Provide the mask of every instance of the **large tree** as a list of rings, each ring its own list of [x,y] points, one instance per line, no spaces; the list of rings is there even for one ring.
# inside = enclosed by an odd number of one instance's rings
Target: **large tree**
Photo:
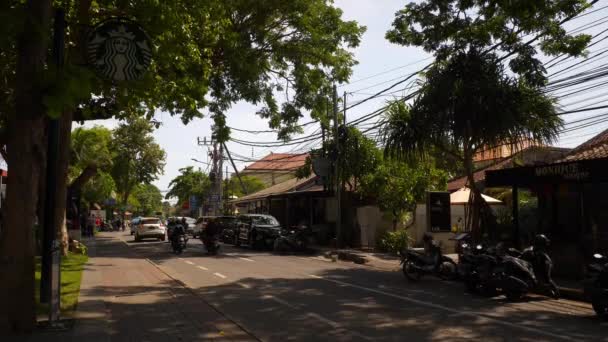
[[[130,204],[133,208],[133,211],[143,216],[150,216],[154,214],[162,209],[162,199],[163,197],[159,189],[155,186],[151,184],[139,184],[134,187],[133,191],[129,199]]]
[[[100,171],[107,172],[112,168],[114,153],[111,152],[112,131],[102,126],[96,126],[89,128],[79,127],[73,130],[71,138],[71,156],[68,174],[71,181],[70,186],[73,190],[77,191],[83,186]]]
[[[223,113],[235,102],[241,100],[263,105],[260,115],[268,119],[272,127],[279,130],[281,137],[298,130],[297,121],[305,109],[318,118],[324,110],[325,100],[317,94],[327,91],[332,82],[346,82],[355,62],[346,48],[358,45],[363,28],[354,23],[341,20],[342,13],[327,0],[297,0],[289,1],[217,0],[184,2],[166,1],[79,0],[60,3],[65,6],[68,25],[66,66],[59,70],[49,60],[51,11],[52,0],[31,0],[27,1],[5,1],[0,4],[0,24],[3,34],[0,40],[0,78],[4,92],[0,103],[1,145],[6,145],[7,159],[12,175],[7,191],[7,205],[11,207],[6,218],[6,228],[0,242],[0,259],[10,267],[3,268],[0,277],[0,332],[31,330],[34,322],[33,299],[33,238],[31,232],[39,199],[38,190],[46,161],[46,123],[49,115],[61,118],[60,158],[57,201],[61,212],[66,189],[70,132],[73,119],[114,116],[123,118],[134,113],[151,118],[157,109],[182,117],[185,122],[203,115],[205,107],[216,121],[215,137],[225,140],[229,133]],[[95,77],[86,64],[84,38],[89,26],[112,16],[125,16],[138,22],[146,29],[154,43],[154,57],[148,73],[140,80],[118,83]],[[289,96],[281,106],[276,96],[283,96],[283,89]]]
[[[199,170],[195,170],[194,167],[190,166],[189,167],[183,168],[179,170],[180,174],[171,181],[169,185],[169,190],[164,197],[167,199],[177,197],[178,199],[178,205],[188,201],[191,196],[196,196],[199,202],[206,198],[212,185],[208,175]]]
[[[143,118],[135,117],[130,117],[116,128],[113,133],[113,138],[110,147],[114,154],[113,163],[111,173],[116,185],[116,188],[120,195],[122,206],[126,205],[129,197],[136,186],[141,183],[148,184],[157,179],[162,174],[165,163],[165,153],[162,149],[154,140],[152,135],[154,128],[152,124]]]
[[[562,54],[576,56],[584,53],[592,36],[584,34],[570,34],[561,26],[597,1],[578,0],[564,1],[427,0],[419,3],[410,3],[397,13],[391,29],[385,36],[390,42],[401,45],[421,47],[436,56],[435,64],[426,72],[424,84],[411,108],[401,105],[393,107],[396,113],[385,130],[387,150],[391,154],[410,157],[427,154],[433,148],[452,155],[462,162],[471,187],[473,208],[470,222],[475,234],[479,237],[479,217],[484,201],[473,179],[472,155],[481,149],[520,141],[527,138],[547,143],[555,138],[562,122],[556,115],[553,100],[546,97],[542,89],[547,83],[546,71],[540,59],[540,53],[551,56]],[[508,64],[509,73],[503,64]]]
[[[530,140],[542,143],[550,143],[556,138],[562,125],[562,119],[558,116],[552,99],[548,97],[539,89],[506,74],[503,66],[493,54],[472,53],[459,53],[446,62],[433,66],[427,73],[419,95],[410,106],[400,102],[393,103],[389,111],[388,122],[384,128],[385,147],[388,154],[407,159],[426,159],[430,151],[439,150],[462,162],[473,195],[472,202],[476,204],[473,208],[472,225],[475,235],[479,238],[478,218],[483,199],[474,178],[473,156],[480,150],[504,144],[518,144],[523,141]]]

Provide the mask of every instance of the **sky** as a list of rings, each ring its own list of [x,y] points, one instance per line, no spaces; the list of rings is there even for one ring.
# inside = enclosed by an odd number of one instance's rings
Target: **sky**
[[[420,69],[432,61],[432,56],[426,53],[419,48],[394,45],[385,40],[384,35],[391,25],[395,12],[402,8],[408,2],[403,0],[336,0],[335,5],[342,9],[344,20],[354,20],[367,27],[360,46],[352,51],[359,64],[354,67],[350,84],[338,88],[339,95],[347,92],[347,104],[355,103],[393,84],[407,75]],[[194,162],[192,158],[207,162],[207,147],[197,146],[197,138],[210,137],[212,121],[208,118],[198,119],[185,126],[178,117],[172,117],[167,113],[157,112],[155,119],[163,124],[154,134],[156,140],[167,153],[165,171],[154,184],[162,191],[166,191],[171,180],[179,174],[179,169],[188,166],[201,167],[204,171],[208,166]],[[268,130],[267,122],[254,114],[258,108],[246,103],[237,103],[227,113],[227,126],[249,130]],[[242,169],[247,163],[242,160],[261,158],[271,152],[308,152],[314,144],[305,144],[275,148],[253,148],[229,141],[226,145],[235,158],[241,160],[236,162],[238,168]],[[599,123],[564,134],[557,144],[561,146],[572,147],[577,145],[608,127],[608,123]],[[595,34],[608,27],[608,24],[593,27],[595,22],[608,14],[608,10],[601,10],[574,21],[565,27],[578,28],[584,25],[590,26],[584,31]],[[347,111],[347,121],[351,121],[383,106],[390,97],[379,97]],[[600,97],[603,92],[598,87],[596,95],[590,96],[589,91],[579,95],[570,95],[559,103],[567,109],[576,108]],[[232,137],[249,141],[274,141],[276,137],[273,133],[253,134],[233,131]],[[116,120],[86,122],[85,126],[102,125],[113,129],[117,124]],[[580,63],[581,59],[560,63],[555,69]],[[312,134],[318,129],[318,125],[311,125],[306,127],[304,135]],[[573,121],[585,116],[583,112],[564,119]],[[601,42],[589,50],[594,51],[604,49]],[[605,63],[599,59],[597,64],[588,64],[589,69]],[[300,122],[310,122],[310,117],[303,117]],[[394,89],[403,89],[405,84]],[[562,78],[568,72],[558,75]],[[394,92],[393,97],[401,94]]]

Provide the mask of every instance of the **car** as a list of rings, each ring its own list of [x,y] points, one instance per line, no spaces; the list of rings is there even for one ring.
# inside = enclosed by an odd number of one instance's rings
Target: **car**
[[[234,245],[239,246],[244,243],[255,249],[256,248],[273,246],[275,239],[280,236],[281,227],[277,219],[270,215],[260,214],[246,214],[238,216],[237,230],[234,239]]]
[[[139,223],[141,219],[141,217],[134,217],[130,222],[130,234],[134,236],[137,226]]]
[[[154,217],[142,217],[137,225],[135,229],[135,241],[140,241],[145,238],[154,238],[164,242],[166,235],[166,228],[161,219]]]

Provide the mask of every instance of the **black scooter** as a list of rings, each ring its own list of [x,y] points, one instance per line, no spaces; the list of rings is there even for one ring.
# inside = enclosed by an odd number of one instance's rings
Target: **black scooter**
[[[460,275],[464,281],[467,292],[478,293],[490,297],[497,295],[499,288],[509,300],[514,301],[519,300],[532,289],[536,287],[537,282],[532,265],[528,262],[513,255],[517,253],[510,250],[506,253],[497,253],[498,248],[485,248],[481,245],[477,245],[474,250],[465,251],[461,259],[459,266]]]
[[[430,256],[420,252],[411,249],[400,253],[401,259],[402,270],[406,278],[410,281],[419,281],[423,275],[433,275],[443,280],[454,280],[458,276],[456,263],[450,258],[442,254],[441,249],[437,246],[433,245],[431,254]]]
[[[171,245],[174,253],[178,255],[182,253],[184,249],[186,249],[187,242],[188,240],[186,236],[185,231],[181,225],[176,225],[172,231],[171,238]],[[182,233],[178,233],[181,229]]]
[[[293,252],[303,252],[307,251],[309,238],[311,235],[310,229],[306,226],[296,226],[288,230],[282,230],[279,237],[276,238],[273,245],[273,250],[278,253]]]
[[[587,267],[587,276],[585,280],[585,294],[591,298],[593,308],[598,316],[603,319],[608,320],[608,258],[601,254],[596,253],[594,256],[594,261]]]

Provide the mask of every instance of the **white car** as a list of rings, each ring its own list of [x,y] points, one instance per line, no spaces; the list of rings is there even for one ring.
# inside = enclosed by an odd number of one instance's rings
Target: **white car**
[[[166,228],[161,219],[154,217],[142,217],[139,222],[135,228],[135,241],[140,241],[145,238],[154,238],[164,242],[166,234]]]
[[[213,218],[213,216],[202,216],[197,219],[192,233],[193,237],[200,237],[201,233],[206,227],[206,226],[209,221],[209,220]]]

